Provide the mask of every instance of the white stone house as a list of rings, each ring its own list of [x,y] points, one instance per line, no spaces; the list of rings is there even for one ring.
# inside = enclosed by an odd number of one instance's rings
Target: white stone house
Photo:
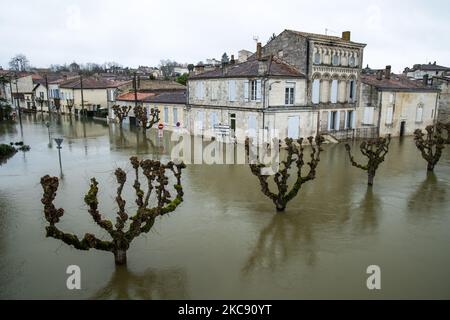
[[[189,127],[195,135],[219,136],[225,133],[233,138],[235,131],[239,129],[245,132],[245,136],[254,137],[265,128],[269,132],[276,129],[281,140],[287,137],[295,138],[313,136],[317,134],[317,113],[307,104],[306,85],[306,77],[294,67],[278,58],[271,55],[262,58],[260,50],[258,56],[243,63],[226,65],[221,68],[190,76],[188,82],[188,93]]]
[[[309,33],[291,30],[285,30],[262,48],[263,55],[272,54],[292,65],[306,76],[306,104],[319,112],[318,125],[317,131],[323,134],[333,134],[354,129],[356,124],[356,110],[358,105],[361,69],[365,44],[352,41],[350,31],[343,32],[341,37]]]
[[[432,125],[437,118],[439,95],[439,89],[419,81],[408,80],[405,76],[391,75],[389,67],[384,74],[380,73],[376,75],[363,75],[361,78],[362,83],[361,90],[361,98],[357,124],[358,128],[376,128],[378,135],[383,137],[389,134],[394,137],[414,135],[413,134],[416,129],[425,129],[428,125]]]

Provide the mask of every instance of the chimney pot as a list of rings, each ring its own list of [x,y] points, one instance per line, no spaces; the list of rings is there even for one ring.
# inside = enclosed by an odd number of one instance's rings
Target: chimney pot
[[[382,80],[382,71],[378,71],[377,70],[376,75],[377,80]]]
[[[391,67],[389,64],[387,67],[386,65],[385,74],[385,79],[390,79],[391,71]]]
[[[256,56],[258,60],[260,60],[262,56],[262,51],[261,42],[257,42]]]
[[[350,41],[351,39],[351,32],[349,31],[344,31],[342,34],[342,39],[346,41]]]
[[[234,55],[231,55],[230,64],[235,64],[235,60]]]

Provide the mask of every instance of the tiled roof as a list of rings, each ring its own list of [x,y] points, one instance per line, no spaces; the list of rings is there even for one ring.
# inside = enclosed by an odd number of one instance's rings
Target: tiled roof
[[[195,75],[191,75],[188,79],[224,78],[254,77],[271,76],[288,77],[305,78],[305,75],[303,74],[294,67],[288,64],[280,59],[273,56],[269,56],[259,60],[255,59],[249,60],[245,62],[227,66],[225,70],[223,68],[219,68]],[[267,73],[262,74],[260,70],[260,64],[265,64],[264,68]]]
[[[181,104],[187,104],[187,99],[186,90],[171,90],[173,91],[151,92],[137,92],[137,98],[138,102],[155,103]],[[117,97],[116,101],[135,102],[135,96],[134,92],[128,92]]]
[[[158,103],[179,104],[187,104],[187,97],[186,90],[177,90],[175,91],[170,91],[158,93],[156,95],[150,96],[144,99],[145,102],[154,103]]]
[[[132,81],[118,81],[106,79],[96,78],[83,78],[83,89],[99,89],[116,88],[127,84]],[[61,89],[62,88],[77,89],[81,89],[81,85],[80,78],[78,77],[72,80],[68,80],[60,84]]]
[[[122,94],[117,97],[116,100],[121,101],[127,101],[134,102],[135,100],[135,93],[133,92],[129,92]],[[154,93],[148,93],[138,92],[137,95],[137,99],[138,101],[142,101],[146,98],[150,96],[155,95]]]
[[[377,79],[376,75],[361,75],[361,79],[362,83],[370,85],[375,87],[381,90],[404,91],[416,91],[420,92],[429,91],[440,91],[436,88],[431,86],[424,86],[422,79],[418,81],[411,80],[403,76],[395,75],[391,75],[390,79],[387,79],[384,77],[380,80]]]

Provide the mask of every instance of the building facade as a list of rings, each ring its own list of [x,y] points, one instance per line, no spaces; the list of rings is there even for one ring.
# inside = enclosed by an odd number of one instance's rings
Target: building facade
[[[383,137],[389,134],[394,137],[413,135],[416,129],[425,129],[428,125],[432,125],[437,118],[439,95],[439,89],[421,81],[415,81],[408,79],[404,76],[392,75],[388,66],[384,72],[380,72],[376,75],[364,75],[360,78],[362,79],[360,107],[358,108],[357,125],[360,128],[376,128],[377,135]]]
[[[318,111],[319,115],[317,131],[323,134],[339,132],[341,130],[354,129],[356,121],[355,116],[359,98],[360,78],[364,49],[366,45],[351,41],[351,32],[343,32],[342,37],[314,34],[290,30],[285,30],[262,48],[263,54],[272,54],[292,65],[306,75],[306,96],[307,105]]]
[[[264,129],[268,132],[277,131],[281,140],[287,137],[295,138],[304,137],[316,134],[316,126],[317,115],[307,103],[306,88],[306,77],[294,67],[278,58],[271,55],[262,57],[260,44],[258,54],[252,59],[242,63],[225,65],[221,68],[189,76],[188,87],[189,126],[193,134],[218,137],[224,135],[234,138],[235,131],[239,129],[246,134],[237,138],[254,137]]]

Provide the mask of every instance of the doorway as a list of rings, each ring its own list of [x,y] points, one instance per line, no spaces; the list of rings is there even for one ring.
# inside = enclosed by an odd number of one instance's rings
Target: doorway
[[[405,133],[406,123],[407,122],[403,121],[401,122],[400,131],[400,137],[403,137]]]

